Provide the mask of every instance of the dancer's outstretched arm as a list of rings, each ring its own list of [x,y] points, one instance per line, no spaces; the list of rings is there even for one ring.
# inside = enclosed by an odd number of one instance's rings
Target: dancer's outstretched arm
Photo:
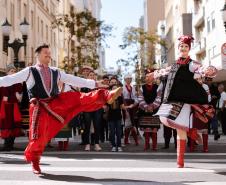
[[[26,68],[14,74],[5,76],[4,77],[0,77],[0,87],[6,87],[11,86],[18,83],[21,83],[27,80],[29,75],[29,67]]]
[[[60,72],[60,81],[67,84],[77,87],[86,87],[92,89],[99,87],[107,88],[106,87],[108,86],[102,84],[101,81],[96,81],[89,79],[87,79],[75,76],[70,74],[66,74],[65,72],[61,71]]]

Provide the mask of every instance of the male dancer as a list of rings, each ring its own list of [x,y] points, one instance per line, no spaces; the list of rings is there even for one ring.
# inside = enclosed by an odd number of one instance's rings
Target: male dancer
[[[42,173],[39,164],[40,158],[44,150],[45,146],[74,116],[83,111],[93,111],[99,109],[107,102],[112,103],[117,96],[121,93],[121,87],[113,91],[108,91],[103,89],[91,92],[86,94],[78,92],[67,92],[59,94],[58,83],[61,82],[74,86],[81,87],[86,87],[90,88],[101,87],[101,82],[96,82],[93,80],[88,80],[71,75],[65,73],[56,68],[48,67],[51,60],[51,52],[48,45],[43,44],[36,49],[37,57],[37,64],[34,66],[26,68],[15,74],[0,78],[0,86],[8,86],[25,81],[27,85],[30,97],[30,120],[29,143],[25,151],[25,158],[27,162],[31,162],[33,171],[36,175]]]

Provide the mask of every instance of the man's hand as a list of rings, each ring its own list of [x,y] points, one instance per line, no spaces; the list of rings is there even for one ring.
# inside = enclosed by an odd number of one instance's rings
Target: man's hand
[[[104,81],[100,80],[102,81],[96,81],[96,88],[109,88],[109,86],[108,85],[104,85],[102,82]]]

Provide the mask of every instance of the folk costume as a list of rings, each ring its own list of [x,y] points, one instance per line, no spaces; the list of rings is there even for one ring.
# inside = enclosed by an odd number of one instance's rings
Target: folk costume
[[[159,115],[161,122],[165,125],[177,129],[178,138],[177,143],[177,163],[179,168],[184,168],[184,155],[186,143],[186,131],[190,137],[197,139],[197,134],[195,129],[193,129],[193,121],[192,111],[195,115],[199,115],[198,118],[207,118],[207,113],[212,111],[208,104],[208,96],[205,90],[194,78],[196,74],[215,73],[214,71],[209,70],[210,68],[206,70],[202,70],[200,63],[193,60],[189,56],[186,58],[179,58],[176,63],[166,70],[165,69],[165,74],[169,73],[168,74],[166,86],[164,91],[163,102],[158,111],[156,115]],[[179,38],[179,46],[182,44],[187,44],[190,49],[193,38],[188,36],[183,36]],[[161,70],[155,74],[155,77],[160,76]],[[200,109],[201,109],[204,114],[200,114]]]
[[[30,122],[29,143],[24,153],[26,161],[32,163],[33,172],[40,175],[41,171],[39,166],[39,162],[46,145],[74,116],[83,111],[93,111],[99,109],[107,102],[112,102],[118,95],[121,89],[117,89],[114,91],[109,91],[102,89],[88,93],[72,92],[67,92],[59,94],[58,83],[61,82],[78,87],[82,87],[95,88],[96,84],[95,80],[88,80],[67,74],[53,67],[49,67],[39,63],[34,66],[28,67],[15,74],[0,78],[0,87],[4,86],[8,86],[25,81],[28,88],[30,99],[30,106],[29,110],[30,116]]]
[[[134,87],[129,84],[125,84],[123,87],[123,95],[122,93],[123,98],[123,102],[124,106],[131,106],[132,104],[132,107],[124,109],[123,110],[123,119],[125,124],[124,137],[124,143],[125,145],[129,144],[129,138],[130,132],[133,137],[136,145],[137,145],[139,144],[138,139],[137,132],[136,128],[135,116],[137,109],[138,99],[137,101],[136,91]],[[129,75],[126,75],[125,78],[133,78]]]
[[[138,98],[139,105],[138,116],[139,127],[143,130],[144,130],[145,143],[144,150],[146,150],[150,148],[150,137],[151,135],[152,143],[152,150],[157,150],[157,132],[160,127],[160,121],[158,116],[154,116],[155,112],[156,113],[161,102],[161,97],[162,91],[158,91],[158,85],[152,82],[152,84],[147,84],[142,85]],[[150,70],[146,70],[146,75],[151,73],[154,71]]]
[[[5,150],[9,151],[13,149],[14,142],[16,137],[23,135],[21,128],[21,114],[19,108],[19,104],[20,98],[22,91],[22,85],[23,84],[19,83],[8,87],[3,87],[1,88],[2,94],[1,108],[0,115],[0,137],[4,139],[4,145],[3,150]],[[4,100],[5,97],[8,100]]]
[[[61,151],[67,151],[69,146],[69,138],[72,138],[72,129],[69,125],[69,124],[66,125],[62,128],[60,132],[59,131],[55,137],[55,139],[58,143],[58,150]],[[74,91],[70,86],[66,84],[62,84],[59,88],[60,89],[60,93],[67,92],[71,92],[69,91],[73,92]]]
[[[208,152],[208,121],[210,120],[203,120],[198,118],[197,115],[193,114],[193,128],[197,129],[198,132],[202,134],[203,150],[203,152]],[[200,78],[196,80],[198,80],[198,81],[202,86],[206,92],[208,96],[208,102],[212,101],[211,100],[211,96],[210,91],[208,85],[207,85],[203,83],[201,78]],[[191,138],[190,139],[190,152],[194,152],[195,148],[195,140]]]

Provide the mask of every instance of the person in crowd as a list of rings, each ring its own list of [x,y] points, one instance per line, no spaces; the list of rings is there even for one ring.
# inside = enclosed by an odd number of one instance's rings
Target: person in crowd
[[[102,111],[101,119],[100,130],[100,140],[103,144],[104,141],[108,141],[109,139],[108,127],[108,123],[107,116],[108,118],[107,111],[107,105],[104,105]],[[103,84],[107,85],[108,87],[109,85],[109,79],[108,75],[104,75],[102,78]]]
[[[219,116],[222,128],[222,132],[225,136],[226,134],[226,93],[224,87],[224,85],[223,84],[219,84],[218,87],[218,91],[220,92],[219,107]]]
[[[4,139],[4,145],[2,149],[4,151],[10,151],[14,149],[14,144],[15,138],[20,136],[23,135],[21,121],[21,113],[19,107],[19,103],[21,102],[22,98],[22,91],[23,87],[22,83],[18,83],[12,85],[8,87],[3,87],[1,88],[2,94],[1,106],[0,115],[0,137]],[[16,73],[16,69],[14,65],[13,64],[9,64],[6,69],[7,75],[9,76],[15,73]]]
[[[69,139],[72,138],[72,129],[69,124],[70,124],[70,123],[66,125],[61,129],[60,133],[59,131],[55,137],[55,139],[58,143],[58,150],[61,151],[67,151],[69,146]],[[71,92],[69,91],[73,92],[74,91],[72,87],[64,83],[60,82],[59,85],[59,91],[60,93],[67,92]],[[72,118],[71,122],[73,120]]]
[[[84,121],[84,115],[82,111],[78,116],[77,114],[77,118],[76,118],[79,124],[78,127],[79,125],[79,131],[81,135],[81,141],[80,145],[85,145],[85,136],[84,132],[85,128]],[[81,68],[80,72],[79,70],[79,75],[84,78],[87,79],[88,75],[92,70],[93,72],[93,68],[89,65],[83,65]]]
[[[121,139],[122,131],[121,127],[122,123],[122,117],[121,110],[123,106],[123,101],[122,96],[120,96],[110,105],[108,105],[109,109],[108,110],[108,122],[110,130],[110,139],[112,147],[111,151],[114,152],[119,151],[117,152],[122,152]],[[115,89],[119,86],[117,85],[113,85],[112,84],[111,89]]]
[[[93,91],[89,93],[71,92],[59,93],[58,83],[61,82],[78,87],[86,87],[92,89],[100,87],[106,87],[100,82],[82,78],[67,74],[57,68],[49,67],[49,64],[51,60],[51,53],[49,45],[43,44],[36,49],[37,61],[35,66],[26,67],[26,68],[17,73],[3,77],[0,77],[0,87],[8,87],[25,81],[28,88],[30,100],[30,122],[29,143],[25,150],[25,159],[32,164],[33,173],[38,174],[42,173],[39,165],[41,156],[47,143],[77,114],[84,111],[94,111],[99,109],[107,102],[111,104],[119,95],[122,90],[121,88],[111,91],[103,89]]]
[[[152,150],[156,151],[157,149],[157,132],[160,127],[160,121],[158,117],[159,116],[153,116],[157,111],[161,103],[161,95],[162,91],[158,91],[158,86],[154,81],[154,76],[150,74],[152,73],[153,75],[154,70],[150,69],[147,69],[145,73],[146,73],[145,78],[145,84],[141,86],[140,92],[138,97],[139,107],[138,115],[139,119],[138,118],[140,129],[144,130],[145,144],[144,149],[145,151],[149,149],[150,147],[150,137],[151,135],[152,143]],[[157,95],[158,93],[158,97],[157,99]]]
[[[199,131],[198,132],[202,134],[203,148],[203,152],[208,152],[208,122],[202,122],[204,121],[200,119],[196,117],[198,116],[193,115],[193,128],[195,128]],[[203,82],[204,79],[203,79],[201,75],[200,76],[196,75],[195,79],[200,83],[206,92],[208,96],[208,102],[212,101],[211,100],[211,96],[210,91],[208,85]],[[195,140],[191,138],[190,139],[190,152],[194,152],[195,148]]]
[[[135,120],[134,118],[137,110],[138,102],[135,89],[131,84],[132,80],[132,76],[129,74],[128,74],[124,76],[125,83],[123,86],[123,103],[125,108],[123,110],[123,117],[125,125],[124,136],[124,143],[125,145],[129,144],[129,137],[130,133],[131,133],[134,139],[136,145],[138,145],[139,144],[138,139],[137,130],[135,126]]]
[[[209,117],[214,116],[209,114],[214,112],[213,108],[208,105],[208,95],[202,85],[195,80],[193,76],[202,74],[204,76],[206,75],[214,77],[217,71],[213,66],[205,68],[202,68],[200,63],[191,59],[189,53],[193,39],[191,36],[183,35],[178,39],[179,41],[178,47],[179,51],[179,57],[175,64],[165,69],[155,71],[154,76],[155,78],[159,78],[161,76],[167,75],[167,80],[166,85],[164,90],[163,101],[156,115],[159,115],[161,122],[165,125],[177,129],[177,165],[180,169],[184,167],[184,155],[187,137],[187,133],[191,138],[196,140],[200,142],[200,138],[198,137],[197,130],[192,127],[192,116],[191,111],[198,118],[208,121]]]
[[[210,77],[205,77],[205,83],[209,86],[211,97],[211,101],[210,103],[215,109],[216,110],[213,118],[211,120],[210,118],[209,125],[209,134],[212,128],[214,136],[214,140],[218,140],[220,137],[220,135],[218,131],[218,125],[217,110],[218,112],[217,107],[217,103],[219,102],[220,96],[220,91],[219,93],[218,88],[216,84],[212,82],[214,80]]]
[[[90,151],[90,144],[93,143],[94,143],[94,150],[97,151],[101,151],[102,149],[99,144],[100,136],[100,126],[102,111],[102,106],[100,109],[90,112],[85,111],[83,112],[84,116],[84,120],[85,128],[84,132],[85,146],[85,151]],[[87,78],[92,80],[96,79],[96,75],[94,71],[90,71]],[[81,92],[91,92],[91,89],[89,88],[81,88]],[[91,141],[90,139],[91,136]],[[91,131],[91,135],[90,133]]]

